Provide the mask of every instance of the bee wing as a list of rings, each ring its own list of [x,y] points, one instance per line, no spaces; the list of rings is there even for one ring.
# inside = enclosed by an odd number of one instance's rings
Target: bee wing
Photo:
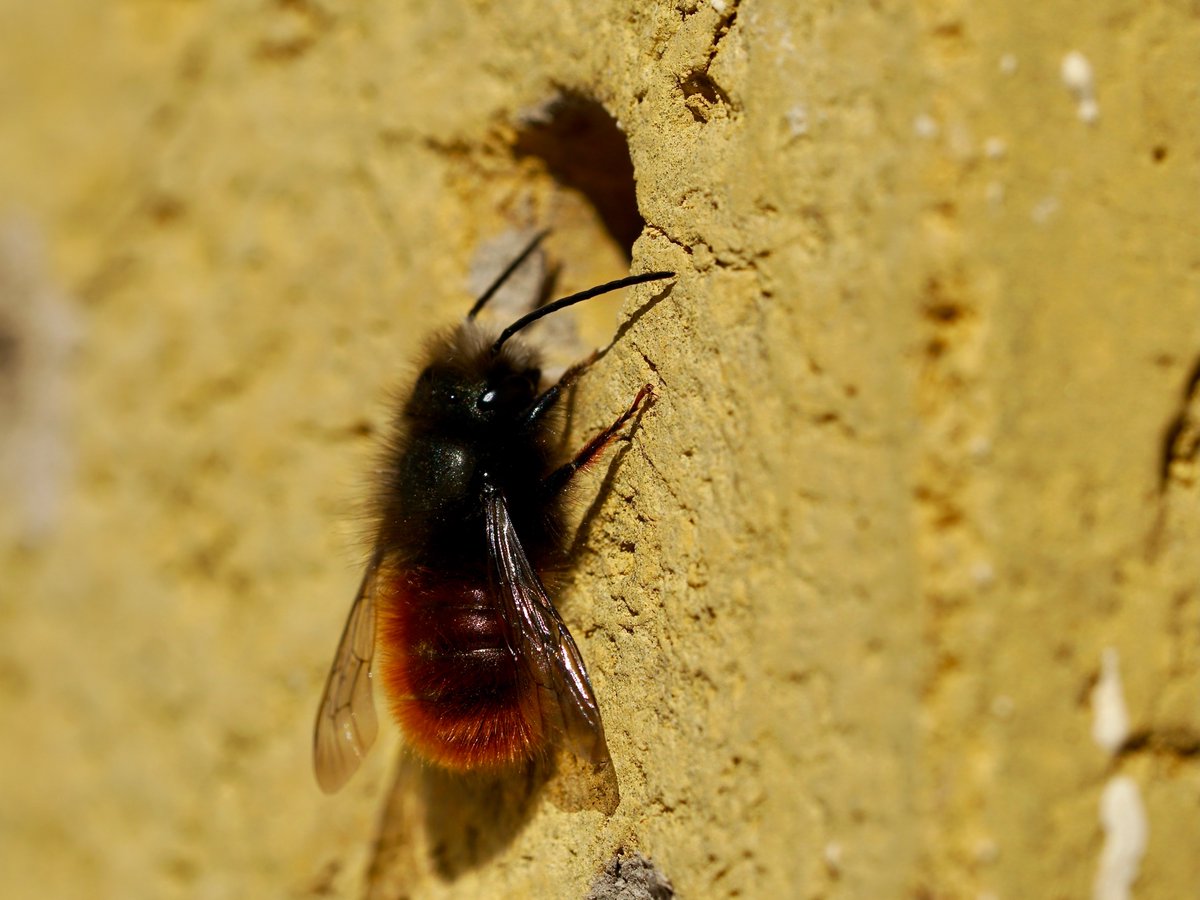
[[[372,659],[374,654],[376,625],[375,606],[375,583],[382,556],[377,550],[368,566],[351,608],[332,663],[316,718],[313,749],[316,780],[325,793],[337,792],[358,768],[377,735],[377,721],[372,694]]]
[[[487,536],[490,554],[499,578],[501,600],[513,629],[514,650],[530,669],[529,674],[538,688],[537,697],[544,724],[565,746],[582,759],[599,766],[607,765],[610,761],[602,720],[581,654],[534,568],[529,561],[513,525],[505,499],[499,491],[490,489],[485,499]]]

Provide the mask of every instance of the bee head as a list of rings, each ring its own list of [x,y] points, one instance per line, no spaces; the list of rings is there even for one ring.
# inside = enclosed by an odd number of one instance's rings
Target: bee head
[[[496,352],[491,348],[495,337],[470,320],[435,339],[405,407],[405,415],[412,419],[482,425],[514,421],[534,403],[541,380],[541,369],[536,352],[523,342],[512,341]]]
[[[519,422],[522,413],[532,411],[541,379],[540,361],[537,353],[520,339],[519,332],[546,315],[618,289],[674,277],[674,273],[662,271],[628,276],[539,306],[509,324],[497,335],[476,324],[476,315],[544,238],[547,232],[538,233],[474,303],[461,326],[434,338],[427,355],[427,361],[403,410],[408,419],[469,428]]]

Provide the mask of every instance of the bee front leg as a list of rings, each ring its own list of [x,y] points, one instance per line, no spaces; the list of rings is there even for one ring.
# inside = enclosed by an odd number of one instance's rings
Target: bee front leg
[[[645,384],[639,391],[629,408],[609,427],[586,444],[574,459],[555,470],[543,482],[543,488],[546,496],[553,496],[563,489],[575,474],[593,463],[608,445],[615,439],[622,428],[637,412],[647,398],[653,398],[653,385]]]
[[[563,374],[557,382],[536,398],[534,402],[521,418],[522,423],[527,429],[536,426],[558,401],[562,395],[578,378],[583,372],[593,364],[598,357],[598,353],[594,352],[585,359],[569,367]]]

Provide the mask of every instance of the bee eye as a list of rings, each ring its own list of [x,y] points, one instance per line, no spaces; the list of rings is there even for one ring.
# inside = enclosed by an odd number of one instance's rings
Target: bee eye
[[[507,377],[487,387],[477,400],[477,407],[480,411],[489,412],[522,408],[530,402],[536,393],[536,381],[531,379],[528,372]]]

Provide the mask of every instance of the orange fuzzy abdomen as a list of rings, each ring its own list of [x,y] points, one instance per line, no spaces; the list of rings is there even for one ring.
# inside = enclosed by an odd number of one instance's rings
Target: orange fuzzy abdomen
[[[545,741],[537,711],[535,686],[511,645],[509,628],[485,586],[441,578],[429,572],[407,571],[382,578],[379,586],[377,652],[380,663],[379,673],[394,715],[411,747],[427,759],[450,768],[469,769],[500,766],[535,757]]]

